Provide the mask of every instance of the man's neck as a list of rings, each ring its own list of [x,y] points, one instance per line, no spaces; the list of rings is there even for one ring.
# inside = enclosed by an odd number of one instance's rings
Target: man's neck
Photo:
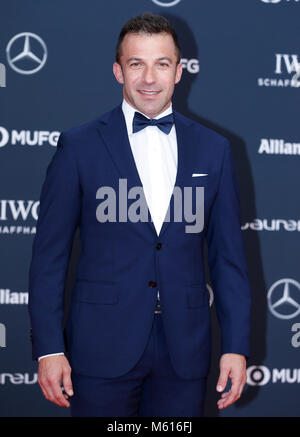
[[[153,116],[150,116],[148,115],[136,108],[126,100],[125,96],[124,99],[124,100],[127,105],[134,111],[140,112],[143,115],[148,118],[152,118],[151,119],[159,117],[161,115],[166,115],[172,112],[172,102],[170,102],[169,106],[162,111],[157,114]],[[167,112],[167,114],[165,114],[163,113]]]

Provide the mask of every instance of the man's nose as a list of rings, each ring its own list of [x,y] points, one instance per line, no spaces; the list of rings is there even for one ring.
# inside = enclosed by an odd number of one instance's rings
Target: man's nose
[[[144,75],[143,78],[145,83],[150,84],[155,83],[155,73],[152,67],[146,67],[144,71]]]

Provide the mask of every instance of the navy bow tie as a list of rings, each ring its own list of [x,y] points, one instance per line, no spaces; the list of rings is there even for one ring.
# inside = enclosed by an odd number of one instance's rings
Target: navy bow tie
[[[138,112],[135,112],[133,120],[133,133],[139,132],[141,130],[148,126],[156,126],[162,131],[166,134],[169,134],[174,123],[174,118],[172,113],[159,119],[150,119],[146,117],[142,114]]]

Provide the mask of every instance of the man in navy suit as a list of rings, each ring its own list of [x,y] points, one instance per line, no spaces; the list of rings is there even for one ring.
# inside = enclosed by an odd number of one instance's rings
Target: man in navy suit
[[[229,406],[240,397],[246,381],[246,358],[249,354],[250,290],[240,225],[239,194],[228,139],[172,110],[172,98],[175,85],[180,81],[182,73],[181,55],[176,33],[165,18],[151,14],[143,14],[128,21],[120,32],[113,71],[118,82],[123,85],[123,103],[96,120],[66,131],[60,135],[56,151],[48,167],[40,198],[40,209],[30,268],[29,305],[32,329],[33,358],[39,360],[39,383],[45,397],[60,406],[71,407],[72,416],[201,416],[210,361],[210,309],[204,270],[204,242],[208,248],[208,260],[217,314],[222,333],[222,347],[217,391],[223,392],[218,402],[219,409]],[[82,247],[66,327],[67,346],[64,341],[63,308],[65,279],[74,233],[79,226]],[[228,378],[232,381],[230,391],[224,392]],[[196,221],[197,226],[190,226],[191,218]]]

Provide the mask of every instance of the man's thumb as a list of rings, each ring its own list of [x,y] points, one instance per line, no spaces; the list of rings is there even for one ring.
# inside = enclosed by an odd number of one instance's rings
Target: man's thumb
[[[216,389],[219,393],[220,392],[224,391],[227,384],[228,378],[228,371],[224,369],[221,369],[220,374],[217,385]]]
[[[73,396],[74,393],[73,392],[72,382],[69,374],[64,373],[63,376],[63,386],[65,391],[68,396]]]

